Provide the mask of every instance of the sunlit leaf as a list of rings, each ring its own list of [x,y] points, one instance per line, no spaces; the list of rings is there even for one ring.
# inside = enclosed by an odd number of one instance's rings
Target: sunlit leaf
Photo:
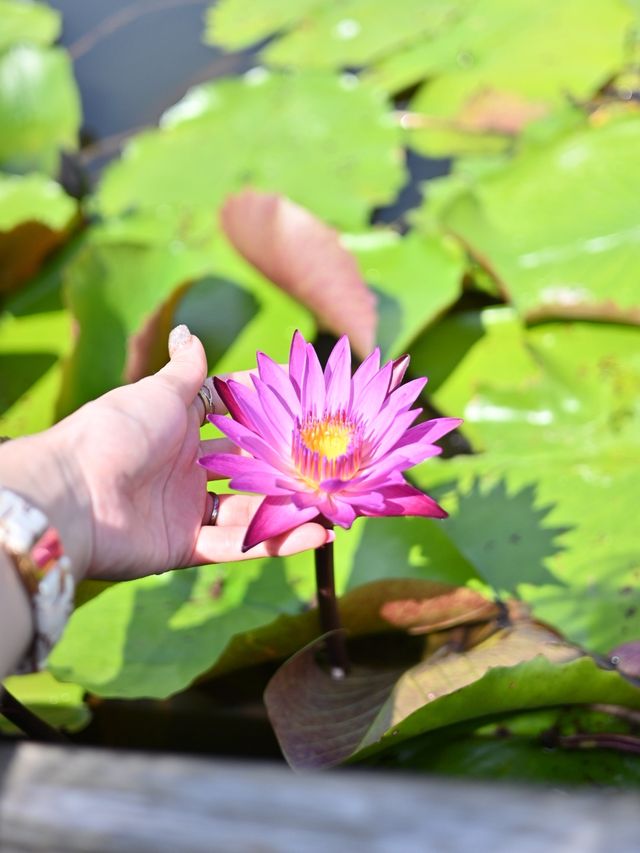
[[[315,6],[320,6],[326,0],[254,0],[249,7],[243,0],[224,0],[210,7],[207,12],[205,38],[210,43],[220,45],[229,50],[235,50],[246,47],[263,38],[269,33],[286,27]]]
[[[393,231],[376,231],[360,235],[346,235],[343,242],[357,257],[363,278],[376,294],[378,315],[377,342],[386,356],[398,356],[406,352],[415,337],[438,318],[459,297],[465,262],[460,248],[451,242],[435,236],[423,236],[413,232],[403,239]]]
[[[640,117],[592,128],[582,128],[547,146],[525,146],[519,155],[504,167],[478,180],[468,194],[458,196],[443,214],[444,225],[462,239],[477,259],[493,273],[508,300],[528,319],[563,316],[640,322],[640,292],[637,269],[640,259],[640,231],[634,211],[634,200],[640,191],[640,166],[636,155],[640,141]]]
[[[572,640],[602,654],[620,643],[639,638],[635,618],[640,602],[638,549],[634,517],[627,509],[639,499],[633,464],[638,452],[640,381],[640,332],[632,327],[582,323],[540,325],[525,331],[508,309],[491,309],[480,318],[468,314],[442,324],[414,352],[416,363],[439,361],[442,374],[434,376],[434,399],[439,408],[465,416],[464,430],[482,454],[416,468],[414,475],[420,486],[438,495],[452,515],[442,529],[488,582],[497,587],[515,587],[533,606],[537,616],[562,629]],[[555,585],[544,581],[546,571],[554,577]]]
[[[84,689],[77,685],[57,681],[51,673],[45,671],[27,675],[7,677],[2,683],[18,701],[25,705],[28,709],[42,718],[51,726],[72,732],[82,729],[90,720],[90,712],[84,700]],[[17,733],[17,729],[0,714],[0,732],[13,734]]]
[[[80,101],[69,58],[65,51],[59,48],[42,48],[24,43],[10,48],[0,55],[0,166],[11,171],[27,172],[37,170],[50,174],[57,172],[60,149],[75,149],[80,121]]]
[[[33,276],[37,272],[46,256],[67,239],[70,227],[77,214],[77,206],[74,200],[67,196],[59,184],[42,175],[12,176],[0,174],[0,292],[13,290]]]
[[[551,0],[528,0],[514,4],[506,0],[491,0],[481,6],[469,4],[463,14],[450,18],[451,25],[434,40],[427,40],[392,58],[374,73],[375,82],[395,88],[409,86],[428,78],[410,104],[411,111],[424,119],[411,133],[411,145],[423,153],[435,156],[501,148],[529,121],[563,105],[568,98],[585,102],[625,63],[627,30],[634,20],[626,3],[601,0],[590,3],[588,9],[578,0],[556,3]]]
[[[13,44],[28,42],[45,46],[51,44],[59,36],[61,25],[60,14],[56,11],[43,3],[31,2],[23,2],[23,0],[0,0],[0,20],[2,24],[0,31],[0,52]]]
[[[124,382],[127,377],[126,368],[131,336],[140,331],[149,317],[179,289],[204,274],[210,266],[206,254],[190,250],[182,245],[170,247],[131,242],[121,242],[98,229],[93,232],[90,238],[66,271],[66,295],[70,309],[78,325],[78,333],[73,352],[65,368],[65,378],[60,405],[60,414],[67,414],[85,402]],[[134,360],[140,355],[134,351],[131,356]],[[100,359],[95,358],[95,352],[100,352]]]
[[[102,212],[111,215],[130,208],[149,209],[170,205],[188,211],[204,207],[215,210],[229,193],[246,186],[281,193],[334,225],[354,229],[365,224],[372,208],[390,201],[403,181],[402,155],[398,144],[399,136],[382,98],[359,84],[356,78],[340,79],[328,74],[284,75],[257,69],[238,79],[220,81],[195,88],[163,117],[161,129],[141,134],[130,143],[122,160],[108,168],[97,198]]]

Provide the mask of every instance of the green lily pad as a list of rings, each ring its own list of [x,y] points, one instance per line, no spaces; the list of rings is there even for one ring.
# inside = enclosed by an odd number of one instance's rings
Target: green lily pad
[[[0,293],[14,290],[37,273],[46,257],[68,239],[70,229],[77,215],[77,204],[64,191],[60,185],[43,175],[13,176],[0,174]]]
[[[0,18],[2,25],[0,32],[0,52],[14,44],[27,42],[44,46],[48,45],[54,42],[60,34],[61,26],[61,16],[57,11],[42,3],[32,2],[26,3],[21,0],[0,0]]]
[[[45,48],[30,44],[18,44],[4,51],[0,57],[0,167],[15,172],[41,171],[48,174],[56,174],[58,167],[60,150],[76,148],[81,115],[79,93],[74,79],[70,60],[66,52],[59,48]]]
[[[50,672],[43,671],[38,673],[9,677],[4,680],[3,684],[10,693],[31,711],[41,717],[51,726],[73,732],[80,730],[90,721],[91,714],[84,700],[84,689],[78,685],[58,682]],[[0,732],[10,734],[18,733],[18,729],[0,714]]]
[[[414,84],[428,78],[408,106],[414,117],[410,125],[410,145],[424,154],[435,156],[496,150],[502,148],[531,121],[564,106],[567,100],[586,101],[626,63],[626,35],[634,20],[626,3],[597,0],[586,7],[578,0],[556,3],[551,0],[526,0],[515,5],[507,0],[491,0],[479,7],[470,3],[462,14],[451,17],[451,25],[436,38],[416,45],[406,54],[391,58],[373,73],[375,83],[396,88]]]
[[[440,730],[404,743],[396,750],[390,750],[370,759],[378,765],[411,772],[426,772],[451,776],[480,779],[490,779],[553,784],[555,789],[560,785],[572,787],[576,785],[637,786],[640,782],[640,764],[632,751],[625,752],[623,740],[617,749],[600,747],[595,739],[589,745],[589,729],[583,737],[584,747],[567,748],[560,742],[554,743],[551,738],[519,735],[510,733],[510,719],[493,726],[494,734],[488,732],[468,734],[459,732],[455,727],[448,737]],[[580,715],[571,709],[572,715],[580,719]],[[552,716],[557,720],[561,717],[556,713]]]
[[[424,236],[415,232],[403,238],[393,231],[376,231],[359,235],[345,235],[342,243],[356,255],[363,277],[376,294],[378,315],[377,342],[386,357],[398,356],[406,352],[415,337],[444,313],[459,297],[465,264],[463,253],[454,243],[436,236]]]
[[[392,5],[384,6],[374,0],[350,0],[346,3],[327,2],[312,7],[289,32],[285,33],[264,48],[262,55],[267,64],[280,67],[333,69],[362,67],[372,64],[382,57],[400,51],[420,37],[431,38],[465,7],[464,0],[431,0],[427,10],[421,0],[400,0]]]
[[[218,208],[226,195],[245,186],[279,192],[331,223],[346,228],[359,228],[366,224],[371,208],[391,201],[404,179],[398,132],[382,98],[357,82],[357,78],[339,79],[329,74],[274,74],[259,68],[241,78],[211,83],[192,90],[162,118],[161,129],[140,134],[127,147],[124,158],[107,169],[97,199],[101,212],[109,216],[130,209],[155,209],[168,205],[187,211]]]
[[[441,357],[442,375],[436,377],[433,397],[438,408],[465,416],[464,430],[481,454],[415,468],[414,478],[421,487],[436,494],[452,515],[441,528],[485,580],[496,588],[515,588],[534,608],[534,613],[586,648],[603,653],[620,643],[638,639],[635,617],[640,601],[638,549],[634,518],[627,510],[640,498],[633,464],[638,452],[640,369],[640,332],[632,327],[588,323],[546,324],[525,331],[509,309],[491,309],[479,317],[467,314],[448,320],[422,341],[414,355],[418,364]]]
[[[640,139],[640,117],[570,132],[549,145],[528,145],[511,161],[474,182],[468,193],[458,194],[442,212],[442,224],[461,239],[496,278],[503,293],[525,318],[537,320],[556,316],[610,319],[640,322],[640,294],[635,271],[640,260],[640,233],[632,206],[640,188],[640,169],[636,155]]]
[[[206,20],[205,41],[222,46],[229,50],[236,50],[247,47],[263,38],[270,33],[284,29],[315,6],[320,6],[325,0],[254,0],[249,8],[242,0],[224,0],[207,9]]]
[[[78,325],[78,333],[73,352],[65,367],[64,382],[59,405],[59,414],[67,414],[89,400],[124,382],[128,351],[133,334],[141,329],[146,319],[179,289],[204,274],[209,269],[209,261],[205,253],[190,250],[179,242],[168,246],[123,241],[98,228],[90,234],[85,243],[65,272],[65,289],[68,305]],[[95,358],[96,351],[101,353],[100,359]]]

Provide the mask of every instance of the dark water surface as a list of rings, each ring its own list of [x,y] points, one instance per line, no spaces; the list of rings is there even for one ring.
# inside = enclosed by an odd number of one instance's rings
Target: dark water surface
[[[212,0],[50,0],[50,5],[62,12],[64,25],[62,42],[71,52],[82,97],[84,120],[83,135],[86,141],[103,140],[122,135],[142,126],[154,125],[163,111],[178,100],[188,88],[206,79],[243,70],[251,63],[247,57],[229,56],[203,44],[204,13]]]

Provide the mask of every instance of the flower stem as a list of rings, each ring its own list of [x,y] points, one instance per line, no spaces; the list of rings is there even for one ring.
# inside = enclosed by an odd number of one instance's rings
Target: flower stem
[[[317,595],[319,616],[322,633],[332,632],[326,638],[325,642],[332,678],[336,680],[344,679],[349,670],[349,662],[335,590],[333,552],[333,543],[329,542],[315,550],[315,562]]]
[[[31,712],[21,703],[5,688],[0,685],[0,713],[30,737],[38,741],[52,743],[69,743],[68,738],[61,732],[51,726],[38,716]]]

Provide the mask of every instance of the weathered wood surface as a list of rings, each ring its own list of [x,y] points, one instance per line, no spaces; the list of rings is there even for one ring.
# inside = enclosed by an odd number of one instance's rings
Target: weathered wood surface
[[[26,744],[0,748],[0,849],[4,851],[45,851],[49,853],[72,853],[76,851],[174,853],[259,853],[417,853],[422,850],[437,853],[538,853],[636,853],[640,848],[640,796],[612,791],[561,792],[554,790],[358,772],[342,772],[296,776],[284,767]]]

